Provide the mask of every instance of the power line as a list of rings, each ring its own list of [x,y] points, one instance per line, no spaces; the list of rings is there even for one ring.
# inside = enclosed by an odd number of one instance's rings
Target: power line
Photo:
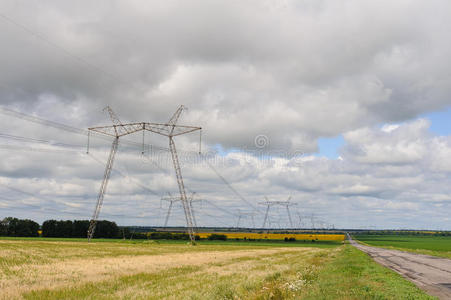
[[[10,190],[24,194],[32,197],[36,197],[36,198],[45,200],[54,202],[55,203],[59,204],[63,204],[70,207],[70,206],[62,201],[58,201],[44,197],[42,195],[38,197],[34,194],[17,188],[0,183],[0,185]]]
[[[89,130],[85,130],[61,123],[45,119],[40,117],[34,116],[17,111],[4,107],[0,107],[0,113],[42,125],[81,135],[88,137],[88,136],[100,139],[111,142],[111,137],[100,134],[93,131],[89,134]],[[158,146],[151,144],[145,143],[141,143],[128,140],[121,138],[121,144],[128,145],[142,149],[143,145],[152,152],[155,150],[165,152],[170,152],[169,148]],[[182,155],[196,155],[199,153],[196,151],[177,150]],[[52,142],[46,141],[50,144]]]
[[[113,166],[112,171],[127,179],[135,184],[144,190],[154,195],[159,196],[160,196],[160,194],[152,190],[141,183],[137,180],[127,175],[116,167],[114,167]],[[94,160],[101,165],[104,165],[104,163],[102,162],[97,158],[92,155],[92,153],[89,153],[88,156],[92,158]]]
[[[94,64],[79,56],[73,53],[66,48],[52,41],[42,34],[38,32],[31,29],[23,24],[16,21],[10,17],[0,12],[0,18],[9,23],[14,25],[19,28],[23,31],[39,39],[44,42],[48,45],[54,48],[59,50],[69,57],[84,65],[85,66],[95,70],[110,78],[120,82],[122,81],[115,76]]]
[[[232,216],[237,217],[238,215],[226,209],[215,204],[211,201],[207,200],[204,201],[209,204],[215,208]]]
[[[7,150],[22,151],[41,152],[48,153],[69,154],[80,153],[82,152],[76,150],[58,149],[49,149],[43,148],[29,147],[14,145],[5,145],[0,144],[0,150]]]
[[[31,138],[22,136],[6,134],[4,133],[0,133],[0,138],[2,138],[20,141],[25,142],[48,144],[54,146],[68,147],[75,148],[80,148],[85,146],[79,145],[67,144],[63,143],[50,141],[48,140]]]
[[[229,188],[237,197],[249,205],[254,209],[254,211],[260,212],[261,211],[250,202],[243,197],[231,184],[218,172],[208,160],[209,159],[205,159],[205,161],[207,164],[213,171]]]

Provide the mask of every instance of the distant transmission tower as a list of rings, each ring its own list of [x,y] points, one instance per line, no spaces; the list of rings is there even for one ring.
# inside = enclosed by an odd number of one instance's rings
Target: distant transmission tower
[[[280,205],[278,206],[282,206],[286,207],[286,209],[290,225],[291,228],[295,228],[294,227],[289,207],[295,205],[296,205],[296,203],[292,203],[290,202],[291,198],[291,196],[290,196],[287,201],[269,201],[267,197],[265,197],[266,201],[264,202],[259,203],[259,204],[267,206],[264,219],[262,228],[265,228],[268,217],[268,215],[270,207]]]
[[[180,196],[172,196],[169,192],[168,195],[161,198],[162,201],[165,201],[169,202],[168,210],[166,216],[165,220],[164,227],[167,227],[168,222],[171,212],[174,203],[178,202],[182,202],[182,200]],[[201,202],[204,200],[200,199],[194,199],[194,197],[196,193],[194,192],[193,191],[188,199],[189,206],[191,211],[194,225],[195,228],[197,228],[197,224],[193,205],[194,202]]]
[[[303,228],[302,227],[302,218],[300,214],[298,213],[300,212],[296,212],[297,216],[298,216],[299,224],[299,229]]]
[[[312,229],[315,229],[315,216],[313,212],[310,217]]]
[[[243,217],[251,217],[252,227],[255,228],[254,216],[257,214],[254,212],[243,212],[239,209],[238,208],[237,214],[238,220],[237,218],[236,228],[239,228],[240,222]]]
[[[89,152],[89,135],[91,131],[114,137],[114,139],[106,167],[95,210],[92,217],[88,231],[88,240],[91,240],[94,234],[97,221],[103,201],[104,196],[117,150],[119,142],[119,138],[126,135],[141,131],[148,131],[169,137],[169,144],[178,184],[179,188],[181,201],[184,209],[188,232],[191,242],[194,243],[193,216],[187,199],[179,162],[173,137],[196,131],[201,131],[202,127],[186,126],[176,124],[184,108],[183,104],[177,110],[171,118],[168,123],[148,123],[146,122],[122,124],[110,107],[105,108],[109,114],[113,124],[112,126],[106,126],[89,128],[88,141],[88,147],[87,152]]]

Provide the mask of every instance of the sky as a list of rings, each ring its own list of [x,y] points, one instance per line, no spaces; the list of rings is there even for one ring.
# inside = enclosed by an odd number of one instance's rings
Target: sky
[[[16,1],[0,2],[0,129],[0,218],[10,216],[33,219],[39,222],[49,219],[89,219],[93,211],[112,140],[92,135],[88,154],[86,128],[112,124],[103,107],[110,106],[123,122],[167,122],[181,104],[187,108],[180,117],[179,124],[202,127],[201,144],[198,132],[175,137],[188,194],[199,201],[193,203],[198,226],[262,226],[266,201],[291,201],[292,225],[283,206],[271,206],[267,227],[300,227],[451,229],[451,159],[451,84],[450,53],[451,3],[447,1],[368,1],[354,0],[332,1],[311,0],[297,1]],[[163,225],[168,203],[160,199],[170,193],[176,196],[178,188],[166,138],[146,133],[142,152],[142,133],[121,138],[100,218],[116,221],[120,225]],[[180,204],[174,206],[168,225],[184,225],[184,217]]]

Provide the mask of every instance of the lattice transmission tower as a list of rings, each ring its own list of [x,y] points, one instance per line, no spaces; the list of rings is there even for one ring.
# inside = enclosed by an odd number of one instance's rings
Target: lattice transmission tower
[[[262,228],[265,228],[269,213],[270,207],[275,206],[282,206],[286,207],[286,209],[290,225],[291,228],[295,228],[294,227],[289,207],[297,204],[295,203],[290,202],[291,198],[291,196],[290,196],[287,201],[269,201],[267,197],[265,197],[266,201],[264,202],[260,202],[259,204],[267,206],[265,214],[263,223]]]
[[[255,216],[258,214],[254,212],[244,212],[239,209],[237,211],[237,217],[236,228],[239,228],[240,224],[240,222],[243,218],[250,217],[251,219],[252,224],[252,228],[255,228],[254,216]]]
[[[185,108],[182,104],[177,110],[171,118],[168,123],[154,123],[144,122],[123,124],[109,106],[105,108],[109,114],[113,125],[88,128],[89,132],[88,137],[88,147],[87,152],[89,152],[89,136],[91,131],[110,136],[114,138],[108,160],[106,166],[103,179],[97,200],[96,206],[92,217],[88,231],[88,240],[91,240],[94,234],[97,221],[101,208],[113,165],[115,155],[117,151],[120,137],[141,131],[143,131],[144,138],[144,131],[149,131],[169,138],[169,145],[180,194],[180,198],[183,206],[187,225],[187,229],[191,242],[194,243],[193,215],[188,202],[180,166],[174,141],[174,137],[196,131],[201,131],[201,127],[178,125],[176,124],[182,112]]]
[[[162,201],[165,201],[169,202],[168,210],[165,219],[164,226],[166,229],[169,219],[172,210],[173,204],[178,202],[182,202],[182,200],[180,196],[172,196],[169,192],[168,195],[161,198]],[[197,228],[197,224],[193,203],[199,202],[202,203],[203,199],[194,199],[194,197],[196,193],[192,192],[190,196],[187,198],[188,202],[191,212],[193,220],[194,228]]]

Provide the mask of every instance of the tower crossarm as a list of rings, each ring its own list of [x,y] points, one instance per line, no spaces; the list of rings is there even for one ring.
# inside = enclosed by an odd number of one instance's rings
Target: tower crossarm
[[[275,206],[273,205],[290,206],[297,205],[297,203],[293,203],[288,201],[268,201],[266,202],[260,202],[259,204],[264,205]]]
[[[88,130],[102,134],[114,137],[120,137],[137,132],[144,130],[145,124],[146,123],[126,123],[128,124],[124,124],[107,126],[94,127],[88,128]]]
[[[155,133],[165,136],[170,137],[176,136],[192,132],[203,129],[200,127],[181,125],[177,125],[158,123],[146,123],[144,129],[149,131]]]
[[[117,125],[105,126],[94,127],[88,128],[88,130],[102,134],[114,137],[120,137],[140,131],[145,130],[165,136],[176,136],[196,131],[203,129],[200,127],[180,125],[174,125],[159,123],[144,123],[130,123]]]

